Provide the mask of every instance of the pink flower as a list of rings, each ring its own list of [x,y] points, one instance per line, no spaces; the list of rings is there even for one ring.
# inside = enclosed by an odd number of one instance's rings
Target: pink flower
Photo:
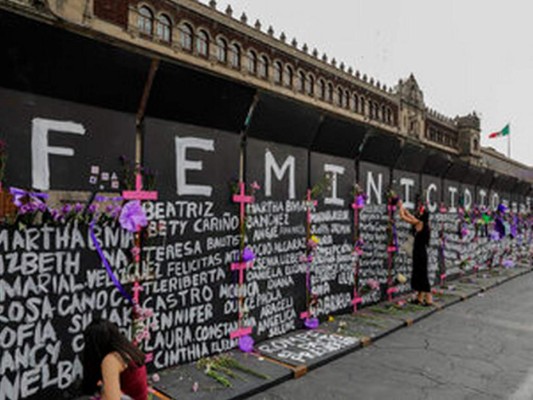
[[[258,181],[254,181],[251,185],[251,188],[254,190],[260,190],[261,188],[261,186],[256,182]]]
[[[152,376],[152,380],[155,384],[156,383],[160,381],[160,376],[156,373],[155,372]]]

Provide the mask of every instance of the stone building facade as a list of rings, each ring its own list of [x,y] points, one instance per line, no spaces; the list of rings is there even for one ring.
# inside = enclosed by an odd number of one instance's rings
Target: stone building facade
[[[49,20],[52,24],[60,24],[69,29],[148,53],[256,87],[392,134],[433,147],[460,158],[475,166],[488,167],[505,174],[510,173],[533,183],[533,168],[508,159],[502,155],[480,147],[480,120],[474,112],[469,115],[450,118],[442,115],[425,105],[423,93],[413,75],[399,80],[396,86],[390,87],[344,64],[329,56],[287,37],[283,32],[276,33],[272,27],[264,27],[259,20],[249,21],[245,13],[236,17],[230,5],[224,10],[218,10],[216,1],[212,0],[206,5],[193,0],[2,0],[1,6]]]

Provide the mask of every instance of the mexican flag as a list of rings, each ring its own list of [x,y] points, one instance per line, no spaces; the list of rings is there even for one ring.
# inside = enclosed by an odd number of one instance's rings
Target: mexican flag
[[[489,138],[495,138],[499,137],[506,136],[510,135],[510,124],[507,124],[503,129],[497,132],[494,132],[489,135]]]

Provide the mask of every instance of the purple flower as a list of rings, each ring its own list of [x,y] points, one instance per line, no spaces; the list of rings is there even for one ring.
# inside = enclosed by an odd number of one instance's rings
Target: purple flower
[[[495,241],[500,240],[500,233],[498,231],[494,230],[493,230],[490,235],[491,240]]]
[[[505,259],[503,262],[503,266],[506,268],[510,268],[514,267],[514,261],[510,259]]]
[[[365,204],[365,196],[363,194],[359,194],[356,198],[356,206],[359,208],[363,208]]]
[[[70,213],[71,209],[72,211],[72,206],[71,208],[70,204],[65,204],[62,208],[62,210],[61,208],[62,213],[66,215],[66,214]]]
[[[84,205],[80,203],[76,203],[74,207],[74,211],[77,213],[79,213],[83,211],[84,207]]]
[[[131,232],[136,232],[139,227],[145,227],[148,223],[144,209],[143,209],[139,200],[133,200],[125,204],[120,215],[119,220],[121,226],[124,229]]]
[[[88,208],[88,212],[92,214],[94,214],[97,210],[97,205],[95,204],[91,204]]]
[[[242,254],[242,260],[245,262],[250,262],[254,260],[255,259],[255,255],[254,253],[249,247],[245,247]]]
[[[304,322],[304,325],[309,329],[314,329],[318,328],[319,324],[319,322],[318,318],[312,317],[310,318],[306,318]]]
[[[254,343],[254,342],[253,338],[249,335],[244,335],[246,336],[241,336],[239,339],[239,348],[242,352],[249,353],[253,351]]]

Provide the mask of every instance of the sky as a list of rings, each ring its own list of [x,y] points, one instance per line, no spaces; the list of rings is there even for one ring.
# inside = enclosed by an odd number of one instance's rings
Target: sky
[[[237,18],[245,11],[250,25],[260,20],[265,31],[272,24],[277,38],[283,30],[290,42],[294,36],[301,47],[305,42],[311,50],[316,47],[321,55],[325,52],[328,56],[346,64],[389,86],[395,86],[399,80],[414,74],[423,92],[426,105],[449,117],[468,114],[475,110],[481,118],[481,144],[507,154],[507,138],[488,139],[489,133],[501,130],[507,123],[511,123],[511,157],[523,163],[533,166],[533,41],[533,3],[522,0],[495,1],[479,0],[284,0],[242,0],[218,1],[216,6],[222,11],[230,3]]]

